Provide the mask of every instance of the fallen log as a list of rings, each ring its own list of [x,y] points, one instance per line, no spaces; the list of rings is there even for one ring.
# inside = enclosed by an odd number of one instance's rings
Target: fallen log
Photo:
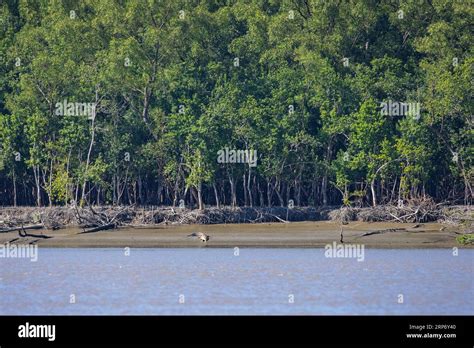
[[[109,223],[111,224],[108,224],[92,228],[86,230],[85,228],[84,231],[79,233],[79,234],[90,233],[106,230],[114,229],[118,226],[114,223]]]
[[[44,227],[44,225],[40,224],[42,225],[34,225],[26,226],[14,227],[0,230],[0,233],[4,233],[20,231],[27,230],[36,230],[43,229]]]
[[[290,222],[281,218],[276,215],[272,214],[268,214],[268,215],[273,217],[277,219],[279,221],[283,223],[288,223]]]
[[[389,232],[395,232],[406,231],[406,228],[388,228],[390,229],[379,230],[367,232],[361,235],[361,237],[363,237],[377,234],[381,234]]]
[[[25,229],[20,229],[18,232],[20,237],[31,237],[36,238],[47,239],[52,238],[51,236],[43,235],[42,233],[41,235],[35,234],[31,234],[26,232]]]

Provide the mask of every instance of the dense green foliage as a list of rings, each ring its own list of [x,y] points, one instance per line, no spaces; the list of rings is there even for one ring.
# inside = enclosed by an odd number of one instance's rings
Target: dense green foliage
[[[465,234],[463,235],[459,236],[455,239],[459,242],[458,243],[463,245],[474,244],[474,234]]]
[[[472,35],[474,7],[469,0],[359,0],[187,0],[1,0],[0,11],[0,205],[68,204],[72,201],[99,204],[178,204],[182,199],[186,205],[287,205],[291,199],[295,205],[357,204],[373,205],[428,198],[462,204],[472,203],[473,154],[473,56]],[[217,152],[223,148],[256,150],[259,158],[256,168],[244,163],[217,163]],[[420,104],[420,115],[386,113],[381,110],[387,102]],[[58,103],[89,103],[94,106],[89,114],[58,112]]]

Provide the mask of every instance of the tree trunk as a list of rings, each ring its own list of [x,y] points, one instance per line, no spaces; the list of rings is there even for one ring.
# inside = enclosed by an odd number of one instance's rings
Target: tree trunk
[[[321,186],[321,190],[322,196],[323,206],[327,206],[328,202],[327,191],[327,182],[328,178],[326,174],[323,177]]]
[[[280,206],[283,207],[285,206],[283,197],[282,196],[280,191],[281,187],[281,183],[278,179],[277,181],[274,188],[280,203]]]
[[[199,183],[197,187],[198,205],[198,209],[200,210],[204,210],[204,206],[202,198],[202,183]]]
[[[15,171],[13,168],[12,172],[13,184],[14,194],[13,199],[14,197],[14,207],[18,206],[17,205],[17,193],[16,180]]]
[[[262,190],[260,186],[260,182],[258,180],[257,183],[257,188],[259,195],[259,205],[260,207],[264,206],[264,195]]]
[[[251,169],[249,166],[249,171],[247,183],[247,187],[249,200],[249,206],[252,207],[253,207],[253,198],[251,190]]]
[[[370,186],[371,190],[372,198],[372,203],[373,207],[376,207],[377,205],[376,195],[375,188],[375,180],[374,178],[371,182]]]
[[[272,186],[270,181],[267,181],[267,203],[269,208],[271,207],[272,203]]]
[[[248,206],[248,196],[247,191],[246,178],[245,171],[242,178],[243,178],[242,186],[243,184],[244,201],[244,206]]]
[[[328,172],[327,174],[328,169],[324,167],[324,175],[322,180],[322,184],[321,188],[323,201],[323,206],[327,206],[328,204],[328,197],[327,193],[328,181]],[[332,138],[331,138],[328,145],[326,155],[326,161],[327,167],[329,167],[331,158],[332,151],[332,147],[331,142],[332,142]]]
[[[220,208],[220,204],[218,191],[215,183],[213,183],[213,188],[215,197],[216,205],[218,209]]]
[[[34,175],[36,188],[36,194],[37,206],[40,207],[41,205],[41,197],[40,184],[39,171],[39,167],[38,165],[34,165],[33,168]]]
[[[95,138],[95,128],[96,110],[98,103],[98,92],[97,87],[96,85],[95,102],[95,107],[93,108],[93,112],[91,126],[91,140],[89,146],[87,157],[86,159],[85,176],[83,181],[81,199],[81,206],[84,202],[85,198],[86,187],[87,181],[87,175],[88,169],[90,162],[92,150],[94,144]]]
[[[234,181],[233,177],[229,175],[229,180],[231,187],[231,206],[234,207],[237,205],[236,190]]]
[[[296,200],[297,207],[301,205],[301,185],[300,183],[301,173],[296,181],[295,179]]]
[[[144,204],[143,194],[142,187],[142,180],[141,175],[139,175],[138,180],[138,190],[139,204],[142,205]]]

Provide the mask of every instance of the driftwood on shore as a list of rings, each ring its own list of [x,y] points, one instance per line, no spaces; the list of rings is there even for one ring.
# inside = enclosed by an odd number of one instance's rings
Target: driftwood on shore
[[[41,230],[45,228],[45,226],[41,224],[36,225],[24,226],[22,225],[18,227],[12,227],[1,229],[0,232],[1,233],[18,232],[19,238],[15,238],[9,242],[14,242],[23,238],[27,238],[29,237],[41,239],[48,239],[53,237],[47,235],[41,234],[35,234],[27,232],[27,231],[32,230]]]
[[[440,222],[449,224],[458,225],[463,224],[472,226],[474,219],[474,207],[470,206],[452,206],[441,203],[436,203],[429,199],[414,201],[399,206],[395,205],[382,205],[375,207],[356,208],[346,207],[331,210],[329,214],[330,219],[336,221],[352,221],[375,222],[389,222],[412,223]]]
[[[17,232],[19,232],[19,236],[23,238],[28,237],[30,237],[42,239],[48,239],[53,237],[41,234],[35,234],[27,233],[24,228]]]
[[[75,207],[76,218],[79,223],[79,226],[83,229],[83,233],[91,233],[105,230],[109,230],[117,228],[120,225],[126,222],[131,210],[133,209],[133,206],[118,207],[118,209],[105,209],[97,210],[91,206],[86,207],[88,208],[79,209]]]
[[[112,224],[108,224],[99,226],[86,229],[84,229],[81,233],[90,233],[113,229],[117,228],[117,225],[114,223],[110,223]]]
[[[468,206],[444,206],[430,202],[425,202],[418,205],[395,206],[389,205],[362,208],[342,207],[296,207],[292,208],[282,207],[212,207],[201,210],[184,209],[175,207],[158,207],[154,206],[142,207],[129,206],[79,207],[74,206],[62,207],[34,208],[35,207],[0,208],[0,232],[18,231],[22,225],[27,229],[31,227],[53,229],[65,226],[78,226],[85,232],[93,232],[112,229],[122,226],[142,226],[188,224],[218,224],[263,223],[278,222],[283,223],[299,221],[323,221],[328,220],[344,222],[356,221],[369,222],[388,222],[421,223],[438,221],[443,223],[463,226],[463,230],[469,231],[472,227],[474,220],[474,207]]]
[[[29,230],[36,230],[43,229],[44,227],[44,225],[40,224],[42,225],[21,226],[14,227],[8,228],[0,229],[0,233],[4,233],[13,232],[20,231],[18,232]]]
[[[365,233],[360,236],[362,237],[379,234],[383,234],[389,232],[398,232],[407,231],[407,229],[405,228],[389,228],[387,229],[371,231]]]

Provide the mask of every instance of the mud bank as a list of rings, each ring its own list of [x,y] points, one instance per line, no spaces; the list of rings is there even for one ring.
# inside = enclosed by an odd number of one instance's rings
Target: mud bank
[[[69,228],[43,232],[53,238],[41,239],[32,237],[20,238],[16,232],[0,233],[0,243],[21,244],[36,244],[40,247],[102,247],[129,248],[152,247],[185,247],[208,248],[218,247],[235,248],[264,247],[287,248],[297,247],[302,248],[322,248],[334,242],[340,244],[341,230],[341,223],[329,221],[313,222],[272,223],[250,224],[178,225],[147,227],[121,227],[117,229],[83,234],[79,228]],[[382,223],[350,222],[342,227],[344,245],[360,244],[368,248],[474,248],[474,245],[461,245],[456,241],[456,237],[463,233],[458,228],[437,223],[416,224],[400,223]],[[206,244],[186,236],[193,232],[202,232],[210,235],[210,240]]]

